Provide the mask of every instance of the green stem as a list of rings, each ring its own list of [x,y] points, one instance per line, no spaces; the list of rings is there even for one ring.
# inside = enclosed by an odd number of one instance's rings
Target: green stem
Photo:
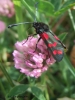
[[[24,74],[20,74],[17,80],[17,82],[19,82],[23,80],[23,76],[26,76]]]
[[[48,92],[47,87],[45,89],[45,94],[46,100],[50,100]]]
[[[41,77],[41,84],[45,86],[45,94],[46,100],[50,100],[47,87],[46,82],[45,73],[43,73]]]
[[[72,23],[74,31],[75,31],[75,24],[73,16],[70,9],[68,9],[68,12]],[[69,0],[64,0],[65,2]]]
[[[10,77],[5,68],[3,64],[0,63],[0,67],[5,76],[12,87],[14,86],[14,85],[11,78]]]
[[[70,61],[66,55],[66,53],[63,60],[64,65],[66,65],[66,66],[70,71],[75,78],[75,69],[72,65]]]
[[[23,18],[21,6],[22,6],[21,3],[21,1],[19,0],[13,0],[13,2],[15,6],[15,12],[16,16],[15,14],[16,18],[16,23],[23,22]],[[24,30],[24,29],[23,25],[19,25],[21,26],[17,26],[17,31],[19,36],[19,40],[25,39],[24,38],[24,34],[23,36]]]
[[[6,93],[5,92],[4,86],[3,85],[0,79],[0,87],[4,96],[5,96]]]
[[[35,11],[34,9],[33,11],[32,7],[29,6],[29,3],[28,5],[26,0],[21,0],[22,4],[23,4],[30,14],[31,15],[31,19],[32,19],[36,17],[36,18],[39,22],[39,16],[36,15],[38,14],[35,15],[36,12]],[[34,8],[35,9],[35,6]]]
[[[30,86],[34,86],[35,84],[36,79],[33,77],[31,77],[27,76],[28,81]]]
[[[6,92],[2,83],[0,79],[0,87],[5,99],[5,100],[9,100],[4,96],[6,96]]]
[[[70,9],[68,10],[69,14],[73,27],[73,28],[75,32],[75,24],[73,16]]]

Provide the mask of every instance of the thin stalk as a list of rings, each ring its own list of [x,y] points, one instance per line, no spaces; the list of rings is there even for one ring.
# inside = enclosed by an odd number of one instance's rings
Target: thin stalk
[[[75,31],[75,24],[73,16],[70,9],[68,9],[68,12],[72,23],[74,31]],[[65,2],[69,0],[64,0]]]
[[[41,83],[44,87],[45,85],[45,93],[44,91],[45,95],[46,100],[50,100],[48,91],[46,83],[47,82],[45,77],[45,73],[43,73],[41,77]]]
[[[70,9],[69,8],[68,12],[72,23],[74,31],[75,31],[75,24],[73,16]]]
[[[20,74],[17,80],[17,82],[19,82],[23,80],[24,78],[22,77],[26,76],[24,74]]]
[[[50,100],[48,92],[48,90],[49,89],[45,88],[45,94],[46,100]]]
[[[18,23],[23,22],[23,18],[21,6],[22,6],[21,3],[21,1],[19,0],[13,0],[13,2],[15,6],[15,12],[16,16],[15,14],[16,19],[16,23]],[[19,40],[25,39],[24,38],[24,33],[23,35],[24,29],[23,25],[19,25],[21,26],[17,26],[17,31],[19,36]]]
[[[6,70],[3,64],[1,63],[0,62],[0,67],[2,71],[7,79],[9,84],[13,87],[14,86],[14,82],[13,84],[12,80]]]
[[[0,79],[0,87],[4,96],[6,95],[6,92],[2,83]]]

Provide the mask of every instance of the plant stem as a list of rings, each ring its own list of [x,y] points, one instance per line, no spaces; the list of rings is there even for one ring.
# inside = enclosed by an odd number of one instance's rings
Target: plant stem
[[[22,77],[26,75],[23,74],[20,74],[17,80],[17,82],[19,82],[24,78]]]
[[[13,88],[14,84],[12,81],[12,80],[6,70],[3,64],[1,63],[0,62],[0,67],[2,71],[7,79],[9,83]]]
[[[45,89],[45,94],[46,100],[50,100],[48,93],[47,86]]]
[[[3,85],[0,79],[0,87],[4,96],[5,96],[6,93],[5,92],[4,86]]]
[[[75,31],[75,24],[73,16],[70,9],[69,8],[68,12],[72,23],[74,31]]]
[[[23,18],[21,6],[21,1],[19,0],[13,0],[13,2],[15,6],[15,10],[16,14],[15,15],[16,19],[16,23],[23,22]],[[21,40],[25,37],[23,35],[24,29],[23,25],[19,25],[21,26],[17,26],[17,31],[19,36],[19,40]]]
[[[50,100],[47,87],[46,83],[46,79],[45,74],[46,73],[42,74],[41,79],[41,84],[45,86],[45,96],[46,100]]]

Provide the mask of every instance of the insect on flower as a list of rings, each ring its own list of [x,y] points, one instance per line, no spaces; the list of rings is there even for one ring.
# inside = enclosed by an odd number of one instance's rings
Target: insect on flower
[[[8,26],[8,28],[22,24],[24,24],[31,23],[34,28],[35,28],[36,32],[37,33],[33,35],[35,35],[39,34],[40,38],[38,40],[38,42],[37,41],[35,52],[37,48],[37,45],[41,38],[43,41],[44,41],[48,49],[48,52],[51,52],[52,55],[57,62],[61,61],[64,55],[64,50],[66,47],[60,40],[49,28],[49,26],[42,22],[22,22],[24,23],[13,24]],[[49,54],[49,56],[50,56],[50,55]]]
[[[43,40],[47,46],[48,50],[49,51],[50,51],[55,60],[59,62],[60,61],[62,60],[64,53],[64,48],[66,48],[66,47],[54,33],[50,30],[49,29],[48,25],[45,24],[41,22],[35,22],[34,21],[33,26],[36,30],[36,33],[39,34],[40,38],[38,40],[39,43],[40,39],[44,39]],[[37,49],[37,45],[36,43],[36,47]]]
[[[49,26],[42,22],[36,22],[36,16],[35,18],[35,22],[25,22],[16,24],[9,25],[8,28],[22,24],[30,24],[31,23],[32,25],[32,27],[34,27],[36,31],[36,34],[33,35],[35,35],[39,34],[40,38],[38,40],[38,42],[37,41],[35,52],[37,48],[37,45],[41,38],[43,40],[47,46],[48,52],[49,53],[50,52],[56,61],[59,61],[57,62],[61,61],[64,55],[64,48],[66,48],[66,47],[60,40],[49,28]],[[37,9],[38,1],[35,5],[36,9],[36,13],[37,13]]]

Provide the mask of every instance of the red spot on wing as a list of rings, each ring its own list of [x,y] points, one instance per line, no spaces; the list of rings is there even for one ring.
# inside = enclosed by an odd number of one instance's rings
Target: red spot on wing
[[[50,47],[51,49],[52,45],[51,42],[50,44],[49,42],[48,47]]]
[[[55,56],[57,54],[57,50],[54,50],[53,53]]]
[[[54,48],[55,47],[57,46],[57,42],[55,42],[52,44]]]
[[[54,50],[53,53],[54,55],[59,54],[59,55],[63,53],[61,50]]]
[[[57,43],[55,42],[54,43],[50,43],[49,42],[48,47],[56,47],[57,45]]]
[[[58,50],[58,54],[61,54],[64,53],[60,50]]]
[[[57,40],[59,40],[59,39],[55,34],[54,38]]]
[[[41,33],[40,36],[44,41],[44,39],[48,40],[49,39],[49,35],[45,32],[43,33]]]

